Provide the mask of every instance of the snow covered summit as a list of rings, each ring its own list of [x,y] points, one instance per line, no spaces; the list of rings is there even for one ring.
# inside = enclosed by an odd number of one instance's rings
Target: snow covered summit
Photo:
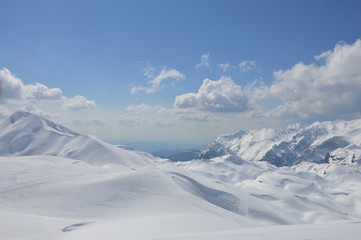
[[[102,141],[93,136],[83,135],[79,134],[51,121],[35,115],[31,113],[19,110],[14,113],[9,117],[0,123],[0,156],[20,156],[43,155],[57,156],[79,160],[95,165],[118,164],[128,167],[142,166],[151,164],[153,157],[148,154],[117,147]]]
[[[204,150],[200,153],[200,158],[208,159],[227,154],[234,154],[245,160],[252,161],[266,161],[277,166],[290,166],[298,164],[302,162],[327,163],[332,159],[337,159],[336,155],[348,153],[354,156],[352,161],[357,162],[356,156],[360,156],[361,150],[361,119],[349,121],[343,121],[317,122],[311,125],[303,127],[299,125],[294,125],[284,128],[241,131],[230,135],[221,135]]]

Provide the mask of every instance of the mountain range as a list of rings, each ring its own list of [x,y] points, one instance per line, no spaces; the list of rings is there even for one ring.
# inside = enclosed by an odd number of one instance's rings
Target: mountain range
[[[115,239],[226,239],[337,239],[342,236],[351,239],[359,239],[361,223],[361,163],[361,120],[325,122],[318,122],[308,126],[292,125],[286,128],[242,131],[229,135],[220,136],[192,160],[175,162],[127,147],[111,145],[94,137],[77,133],[49,120],[24,111],[17,111],[0,124],[0,236],[7,240],[24,239],[30,240]]]
[[[265,161],[279,167],[296,165],[303,162],[324,163],[328,163],[332,160],[338,160],[343,159],[348,155],[352,156],[353,162],[360,161],[361,145],[361,119],[350,121],[317,122],[308,126],[301,126],[297,124],[291,125],[285,128],[241,131],[228,135],[222,135],[209,145],[200,153],[199,158],[204,159],[208,159],[228,154],[234,154],[247,161]]]

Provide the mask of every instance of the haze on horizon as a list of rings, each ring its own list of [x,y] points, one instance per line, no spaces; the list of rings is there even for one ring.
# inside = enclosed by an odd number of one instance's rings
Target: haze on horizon
[[[19,108],[58,122],[78,132],[94,135],[112,143],[148,144],[152,141],[155,148],[162,144],[185,147],[199,146],[208,143],[221,134],[234,132],[239,130],[286,126],[293,123],[308,124],[315,121],[342,119],[347,120],[361,117],[361,32],[359,27],[361,2],[356,0],[336,1],[181,1],[69,1],[51,2],[42,0],[34,1],[5,1],[1,2],[2,13],[0,19],[3,24],[0,40],[0,118],[4,119]]]

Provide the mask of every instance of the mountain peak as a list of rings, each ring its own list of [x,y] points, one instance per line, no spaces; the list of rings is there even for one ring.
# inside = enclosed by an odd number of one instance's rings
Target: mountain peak
[[[20,156],[45,155],[56,156],[85,161],[90,164],[98,165],[115,164],[119,164],[129,168],[135,166],[149,165],[148,159],[154,159],[146,155],[133,150],[121,149],[90,136],[76,133],[61,125],[29,112],[18,110],[9,117],[0,123],[0,156]]]
[[[30,115],[36,116],[31,113],[26,111],[20,110],[18,110],[15,112],[8,118],[11,124],[15,123],[18,120],[22,118],[27,117]]]
[[[18,110],[15,112],[10,116],[8,118],[7,124],[12,125],[20,125],[16,127],[19,128],[23,128],[27,130],[32,130],[32,132],[36,132],[41,128],[47,131],[49,131],[60,135],[64,135],[72,137],[79,135],[65,127],[55,123],[55,122],[49,120],[37,115],[30,112],[25,111],[21,110]],[[1,128],[7,127],[2,124]]]

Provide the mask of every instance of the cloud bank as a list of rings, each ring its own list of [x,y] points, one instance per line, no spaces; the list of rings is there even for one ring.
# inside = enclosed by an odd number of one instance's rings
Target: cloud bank
[[[59,88],[50,88],[45,85],[40,83],[30,84],[26,84],[19,78],[18,78],[6,68],[0,69],[0,102],[8,102],[26,104],[23,108],[23,110],[26,110],[38,115],[46,117],[52,117],[53,115],[37,108],[36,104],[40,101],[54,101],[56,100],[62,102],[62,106],[67,109],[76,110],[81,110],[96,107],[95,101],[86,99],[84,96],[78,96],[69,99],[62,94],[62,90]],[[28,104],[30,100],[31,105]]]
[[[61,99],[62,95],[61,89],[57,88],[50,88],[40,83],[36,83],[35,85],[29,84],[28,85],[24,84],[22,80],[18,78],[13,74],[6,68],[0,69],[0,76],[1,92],[0,99],[3,100],[57,100]]]
[[[331,50],[323,52],[319,55],[314,57],[315,61],[309,65],[301,62],[286,70],[280,70],[273,73],[274,81],[269,85],[253,83],[243,87],[238,85],[228,77],[222,77],[217,81],[205,79],[196,93],[187,93],[176,97],[174,103],[175,109],[185,109],[200,110],[210,112],[244,112],[248,110],[255,110],[259,116],[270,118],[294,118],[303,119],[324,116],[328,118],[337,118],[347,115],[361,114],[361,39],[357,39],[353,44],[339,43]],[[254,70],[257,66],[256,61],[251,61],[247,60],[240,63],[238,67],[243,72]],[[225,72],[230,66],[226,64],[219,65]],[[272,104],[267,103],[272,99]]]
[[[265,97],[269,97],[282,100],[282,104],[270,112],[271,116],[280,117],[285,116],[288,114],[294,114],[303,117],[307,117],[314,114],[320,115],[361,113],[361,40],[359,39],[354,44],[350,45],[343,43],[338,43],[333,50],[324,52],[314,58],[319,62],[310,64],[298,63],[288,70],[281,70],[274,73],[275,80],[271,86],[266,89]]]

